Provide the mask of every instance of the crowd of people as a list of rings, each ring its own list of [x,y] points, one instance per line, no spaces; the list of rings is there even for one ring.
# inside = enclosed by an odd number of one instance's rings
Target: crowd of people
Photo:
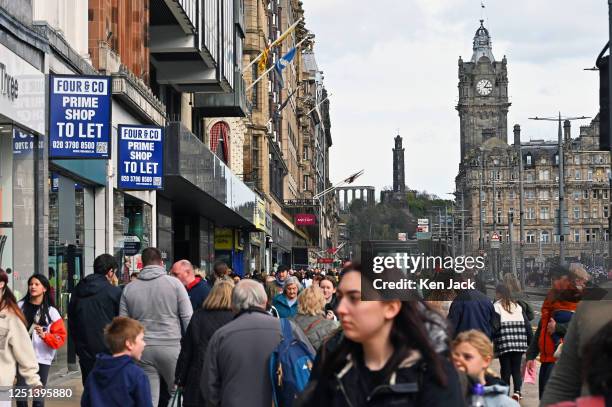
[[[549,273],[551,288],[543,304],[539,322],[515,275],[507,274],[495,288],[494,300],[478,289],[455,290],[450,288],[423,291],[418,299],[361,301],[362,286],[370,278],[357,263],[346,262],[342,269],[297,271],[283,264],[272,274],[257,273],[241,278],[220,261],[209,276],[202,275],[188,260],[178,260],[167,273],[159,249],[147,247],[142,253],[143,268],[124,287],[115,286],[118,263],[109,253],[97,257],[93,265],[94,273],[82,279],[74,289],[68,308],[68,331],[52,302],[49,280],[39,273],[29,277],[27,294],[19,302],[8,287],[8,275],[0,269],[0,386],[44,387],[56,352],[71,336],[78,357],[83,385],[82,406],[258,406],[335,407],[384,406],[518,406],[523,396],[523,378],[534,372],[539,358],[539,392],[542,406],[612,406],[612,304],[608,291],[588,288],[590,275],[580,266],[554,267]],[[436,281],[476,278],[473,271],[438,270],[432,278]],[[490,369],[493,359],[499,358],[500,376]],[[35,400],[33,406],[44,406],[44,400]],[[28,406],[22,399],[17,406]]]

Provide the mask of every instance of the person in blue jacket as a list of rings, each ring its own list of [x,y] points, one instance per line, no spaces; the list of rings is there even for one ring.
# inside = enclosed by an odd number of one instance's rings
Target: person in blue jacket
[[[272,305],[277,310],[279,318],[289,318],[296,315],[298,306],[297,301],[297,297],[300,290],[301,286],[297,277],[289,276],[285,282],[283,292],[274,297]]]
[[[448,315],[449,324],[453,329],[454,338],[462,332],[474,329],[482,332],[490,338],[492,338],[493,332],[493,320],[495,313],[492,301],[485,295],[475,288],[458,291],[457,295],[451,304]],[[473,274],[466,270],[461,277],[464,282],[471,283],[475,283]]]
[[[95,366],[87,378],[81,400],[81,407],[152,407],[152,402],[150,386],[148,378],[142,369],[133,360],[140,360],[145,346],[144,337],[144,327],[136,320],[126,317],[115,317],[112,322],[105,328],[104,335],[105,340],[112,355],[102,353],[97,355]]]

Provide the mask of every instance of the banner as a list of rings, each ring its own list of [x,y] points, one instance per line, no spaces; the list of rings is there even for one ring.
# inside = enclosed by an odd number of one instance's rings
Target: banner
[[[126,190],[163,190],[163,131],[162,127],[146,126],[118,125],[118,173],[119,177],[118,188]]]
[[[87,159],[109,159],[111,155],[111,78],[107,76],[92,76],[50,75],[49,98],[49,158],[53,159],[64,158]]]
[[[317,221],[316,215],[312,214],[297,214],[295,217],[295,222],[297,226],[311,226],[316,225],[316,221]]]

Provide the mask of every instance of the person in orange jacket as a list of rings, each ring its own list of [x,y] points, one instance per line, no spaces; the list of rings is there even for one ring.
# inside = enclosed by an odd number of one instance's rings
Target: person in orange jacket
[[[39,366],[38,374],[43,385],[46,383],[50,367],[57,349],[64,345],[67,334],[62,317],[56,308],[51,305],[51,287],[48,278],[41,274],[34,274],[28,280],[28,293],[18,304],[26,319],[26,327],[30,335]],[[44,401],[34,400],[32,407],[44,407]],[[17,407],[27,407],[27,401],[17,401]],[[18,376],[17,385],[22,386],[26,383],[22,377]]]

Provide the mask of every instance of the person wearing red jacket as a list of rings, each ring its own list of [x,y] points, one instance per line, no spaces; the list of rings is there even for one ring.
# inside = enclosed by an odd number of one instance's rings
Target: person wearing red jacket
[[[568,326],[582,296],[584,286],[589,277],[587,273],[581,266],[573,265],[569,269],[562,267],[555,268],[551,272],[555,277],[552,282],[552,288],[548,293],[542,305],[540,325],[534,339],[536,342],[540,357],[541,366],[539,374],[539,393],[541,399],[545,387],[556,361],[555,353],[563,341],[563,335],[556,324]],[[527,356],[528,360],[534,358]]]
[[[43,274],[34,274],[28,280],[28,293],[18,304],[23,312],[26,319],[26,327],[30,335],[39,366],[38,374],[43,385],[46,383],[50,367],[56,352],[65,342],[67,334],[63,320],[57,309],[51,305],[51,287],[48,279]],[[32,407],[44,407],[44,401],[34,400]],[[27,407],[27,401],[17,401],[17,407]],[[17,386],[25,385],[24,379],[18,375]]]

